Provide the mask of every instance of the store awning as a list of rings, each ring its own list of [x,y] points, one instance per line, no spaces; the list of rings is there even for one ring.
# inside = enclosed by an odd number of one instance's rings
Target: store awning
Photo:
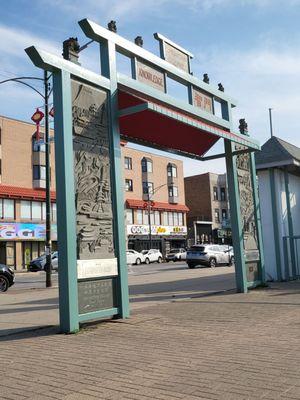
[[[157,202],[155,200],[151,206],[151,210],[166,211],[189,212],[189,208],[185,205],[181,204],[173,204],[161,202]],[[140,200],[134,199],[128,199],[127,198],[126,203],[127,208],[144,209],[148,208],[147,207],[147,201]]]
[[[24,199],[29,200],[45,200],[46,196],[46,192],[45,189],[32,189],[14,186],[2,185],[0,185],[0,198]],[[51,191],[51,199],[53,202],[56,198],[56,193],[55,191]]]

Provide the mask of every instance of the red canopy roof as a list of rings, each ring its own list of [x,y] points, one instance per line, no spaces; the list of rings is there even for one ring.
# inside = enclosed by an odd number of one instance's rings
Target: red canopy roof
[[[45,200],[46,196],[46,192],[45,189],[33,189],[14,186],[2,185],[0,185],[0,197],[3,198],[13,198],[15,199],[19,198],[29,200]],[[55,191],[51,191],[51,199],[53,202],[56,198],[56,193]]]
[[[157,202],[155,201],[151,203],[154,204],[150,207],[154,210],[165,211],[171,211],[188,212],[189,208],[185,205],[181,204],[173,204],[161,202]],[[147,206],[147,201],[140,200],[134,199],[127,199],[126,202],[126,206],[129,208],[145,209]]]

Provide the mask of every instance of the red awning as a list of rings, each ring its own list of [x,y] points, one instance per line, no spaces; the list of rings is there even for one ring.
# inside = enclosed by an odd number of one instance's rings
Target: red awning
[[[153,102],[153,99],[146,99],[125,91],[119,90],[118,95],[120,114],[119,122],[121,135],[126,139],[154,147],[164,150],[172,150],[181,154],[203,156],[220,138],[219,133],[230,135],[230,132],[221,129],[179,110],[166,105]]]
[[[173,204],[161,202],[158,202],[154,201],[152,206],[150,207],[154,210],[165,211],[169,211],[188,212],[189,208],[185,205],[181,204]],[[126,202],[126,206],[129,208],[143,209],[147,208],[147,201],[140,200],[134,199],[127,199]]]
[[[0,198],[24,199],[29,200],[45,200],[46,196],[46,193],[45,189],[34,189],[19,187],[4,185],[0,185]],[[56,198],[56,193],[55,191],[51,191],[51,199],[53,202]]]

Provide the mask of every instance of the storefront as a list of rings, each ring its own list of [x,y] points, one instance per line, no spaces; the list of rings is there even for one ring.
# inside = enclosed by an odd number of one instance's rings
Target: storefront
[[[150,230],[149,225],[127,225],[128,248],[130,248],[140,252],[140,251],[152,248],[158,249],[162,252],[163,256],[167,253],[172,249],[181,248],[185,248],[186,246],[187,229],[186,226],[167,226],[157,225],[151,226],[151,239],[149,233]]]
[[[27,266],[31,260],[39,256],[45,252],[45,224],[23,223],[0,223],[0,263],[12,266],[18,270],[26,269]],[[52,239],[52,246],[53,250],[57,250],[57,229],[56,224],[51,225]]]

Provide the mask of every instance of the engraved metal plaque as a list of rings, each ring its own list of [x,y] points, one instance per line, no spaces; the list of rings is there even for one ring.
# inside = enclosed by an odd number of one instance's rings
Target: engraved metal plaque
[[[113,308],[113,307],[117,307],[116,281],[113,277],[108,279],[89,280],[79,281],[78,284],[78,292],[79,314],[83,314],[95,311]]]
[[[188,62],[189,57],[188,55],[166,42],[164,42],[164,52],[165,60],[172,64],[178,68],[186,72],[189,72],[189,60]]]
[[[213,98],[205,94],[193,87],[192,91],[193,101],[193,105],[196,107],[200,108],[205,111],[211,113],[213,113]]]
[[[136,79],[141,82],[161,91],[165,92],[165,85],[164,74],[160,71],[140,61],[136,61]]]
[[[75,190],[77,225],[77,258],[86,260],[91,259],[114,258],[113,235],[113,224],[111,194],[108,126],[107,121],[107,96],[106,92],[72,80],[73,141],[75,178]]]

